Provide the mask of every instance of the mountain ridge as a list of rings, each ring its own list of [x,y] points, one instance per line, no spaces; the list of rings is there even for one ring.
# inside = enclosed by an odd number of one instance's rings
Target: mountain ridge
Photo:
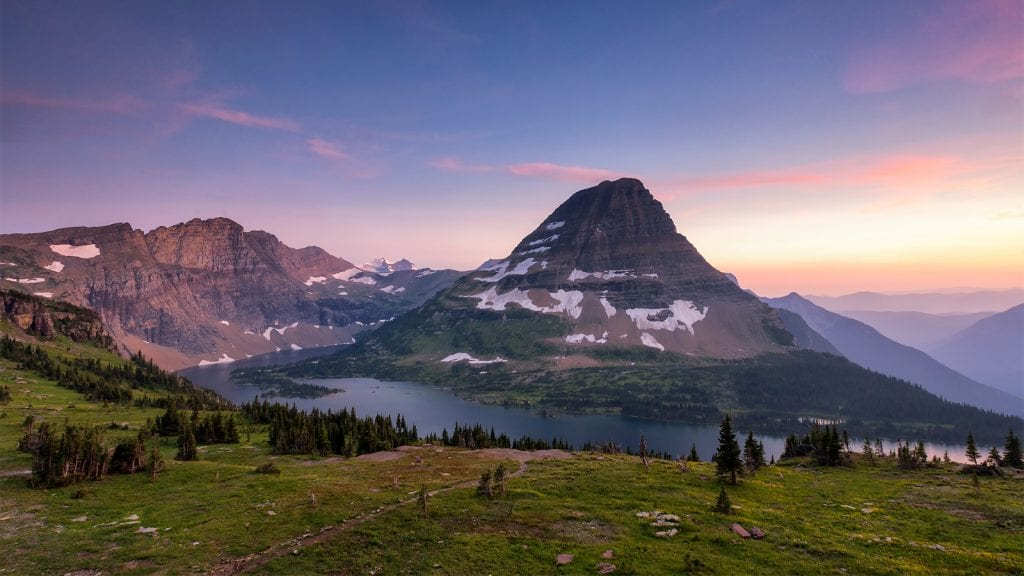
[[[199,363],[222,362],[285,348],[332,345],[352,342],[354,335],[424,301],[462,273],[455,271],[412,270],[387,277],[364,271],[316,246],[293,249],[266,231],[248,231],[228,218],[196,219],[143,232],[124,222],[98,227],[72,227],[38,233],[1,235],[0,243],[0,286],[96,309],[111,334],[126,352],[143,351],[165,367],[178,368]]]

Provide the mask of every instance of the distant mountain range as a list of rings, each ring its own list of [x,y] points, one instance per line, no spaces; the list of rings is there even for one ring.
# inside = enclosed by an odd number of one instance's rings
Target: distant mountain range
[[[931,314],[967,314],[985,312],[992,313],[1008,309],[1024,301],[1024,288],[1014,288],[1005,290],[985,290],[943,293],[887,294],[872,292],[862,292],[836,297],[810,295],[805,298],[822,307],[836,312],[851,311],[886,311],[890,312],[913,311]]]
[[[848,359],[867,368],[921,385],[930,392],[954,402],[965,403],[1003,413],[1024,414],[1024,399],[975,381],[943,364],[921,351],[886,338],[871,326],[829,311],[794,293],[785,297],[762,299],[769,305],[798,314],[812,329],[823,337]]]
[[[388,267],[387,274],[364,270],[317,247],[290,248],[265,231],[246,231],[231,219],[194,220],[144,233],[125,223],[93,228],[69,228],[34,234],[0,235],[0,287],[20,290],[48,298],[63,300],[95,310],[118,343],[127,351],[142,351],[167,369],[207,362],[225,362],[280,349],[350,343],[355,334],[418,305],[463,274],[453,270],[415,270],[407,261],[379,263]]]
[[[931,354],[945,364],[979,381],[1024,398],[1024,303],[1007,310],[984,318],[929,348]]]
[[[903,344],[926,351],[959,331],[984,318],[990,316],[993,312],[982,312],[963,314],[932,314],[914,311],[832,310],[839,314],[862,322],[871,326],[887,337]]]
[[[941,400],[927,389],[954,400],[1005,411],[1011,397],[945,368],[922,353],[889,341],[865,324],[842,318],[903,355],[896,360],[921,360],[932,372],[906,374],[929,384],[925,388],[860,367],[849,343],[799,307],[777,311],[709,264],[676,228],[662,206],[638,180],[623,179],[578,191],[546,217],[501,260],[487,262],[423,304],[332,355],[280,369],[288,377],[371,377],[436,383],[473,398],[575,411],[613,412],[647,418],[718,421],[725,412],[761,430],[781,430],[802,425],[808,416],[842,420],[859,434],[901,435],[911,431],[953,441],[967,429],[996,431],[1021,421]],[[830,313],[800,299],[826,316]],[[934,376],[949,378],[936,386]]]

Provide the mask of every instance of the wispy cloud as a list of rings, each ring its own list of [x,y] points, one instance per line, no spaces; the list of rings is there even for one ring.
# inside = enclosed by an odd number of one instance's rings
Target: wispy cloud
[[[888,92],[925,81],[951,80],[978,83],[1024,78],[1024,52],[1021,41],[1021,22],[1024,17],[1024,5],[1018,0],[983,0],[974,2],[950,1],[929,8],[930,16],[891,37],[866,41],[852,48],[848,64],[842,78],[847,90],[854,93]]]
[[[504,166],[507,171],[518,176],[529,177],[579,183],[594,183],[604,180],[620,177],[623,175],[605,169],[540,162],[519,164]]]
[[[332,160],[347,160],[351,159],[351,155],[343,151],[339,144],[319,138],[310,138],[306,140],[307,148],[310,152],[318,156]]]
[[[45,96],[27,92],[5,91],[0,92],[0,103],[5,105],[68,110],[82,112],[97,112],[123,114],[138,112],[146,107],[146,103],[139,98],[129,95],[116,95],[105,99],[93,100],[77,98],[68,98]]]
[[[526,163],[502,165],[491,165],[467,163],[457,157],[447,156],[428,161],[428,165],[443,171],[468,173],[504,172],[518,176],[586,184],[619,177],[623,174],[604,169],[544,162]]]
[[[201,103],[184,104],[181,109],[190,116],[210,118],[233,124],[249,127],[297,132],[301,130],[298,123],[292,120],[281,118],[259,116],[242,111],[228,108],[219,104]]]
[[[428,162],[428,165],[440,170],[452,172],[481,173],[493,171],[494,167],[486,165],[466,163],[455,157],[448,156],[435,159]]]

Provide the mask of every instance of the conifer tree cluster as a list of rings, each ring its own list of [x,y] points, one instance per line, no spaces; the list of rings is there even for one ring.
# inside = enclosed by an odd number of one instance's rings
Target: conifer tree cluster
[[[33,418],[26,421],[24,434],[18,444],[18,449],[33,454],[32,476],[29,482],[30,486],[51,488],[66,486],[82,481],[100,480],[109,473],[133,473],[144,469],[146,465],[145,445],[146,435],[142,431],[134,441],[120,443],[115,448],[107,448],[102,428],[65,424],[59,435],[56,427],[45,421],[36,426]]]
[[[269,440],[276,454],[334,454],[350,456],[391,449],[414,442],[419,438],[414,424],[410,429],[401,414],[394,420],[389,416],[378,415],[374,417],[357,418],[355,409],[323,412],[315,409],[309,412],[301,411],[294,407],[276,403],[260,402],[258,397],[252,402],[241,405],[242,412],[252,423],[269,425]]]
[[[844,446],[848,444],[848,436],[839,434],[836,425],[829,425],[821,426],[815,422],[808,434],[801,438],[792,433],[786,438],[783,458],[791,457],[810,456],[820,465],[827,466],[834,466],[850,463],[849,457],[844,457]],[[843,436],[847,437],[846,442],[842,440]]]
[[[484,471],[481,475],[477,488],[477,495],[483,497],[490,499],[496,496],[504,496],[506,493],[506,483],[507,473],[504,464],[499,464],[493,472],[489,469]]]
[[[427,442],[447,446],[473,449],[496,448],[509,448],[521,450],[537,450],[556,449],[571,450],[572,446],[562,439],[552,437],[551,441],[530,437],[525,435],[513,441],[504,433],[496,434],[493,426],[489,431],[479,424],[471,426],[463,426],[456,423],[451,434],[445,427],[440,436],[432,434],[423,439]]]

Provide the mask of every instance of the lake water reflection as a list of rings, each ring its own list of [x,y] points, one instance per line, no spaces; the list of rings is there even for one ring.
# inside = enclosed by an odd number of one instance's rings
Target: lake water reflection
[[[341,378],[310,381],[316,384],[339,389],[338,393],[319,398],[272,398],[268,400],[297,405],[301,409],[341,410],[354,407],[358,415],[402,414],[411,425],[415,424],[420,434],[440,433],[445,427],[450,431],[456,422],[469,425],[480,423],[514,439],[524,435],[544,439],[561,438],[576,447],[589,443],[612,442],[620,446],[636,449],[642,433],[650,450],[678,455],[686,455],[694,443],[702,460],[708,460],[718,445],[718,426],[656,421],[609,415],[547,415],[539,411],[522,408],[487,405],[463,399],[440,387],[408,382],[389,382],[363,378]],[[233,363],[191,368],[179,372],[197,384],[216,391],[233,402],[239,403],[252,400],[259,392],[257,387],[241,385],[229,378],[235,368],[276,365],[302,360],[332,352],[331,347],[269,354]],[[766,458],[782,456],[784,438],[756,436],[764,443]],[[962,447],[926,444],[929,454],[941,454],[947,449],[952,458],[962,460]],[[741,445],[747,430],[737,430]]]

